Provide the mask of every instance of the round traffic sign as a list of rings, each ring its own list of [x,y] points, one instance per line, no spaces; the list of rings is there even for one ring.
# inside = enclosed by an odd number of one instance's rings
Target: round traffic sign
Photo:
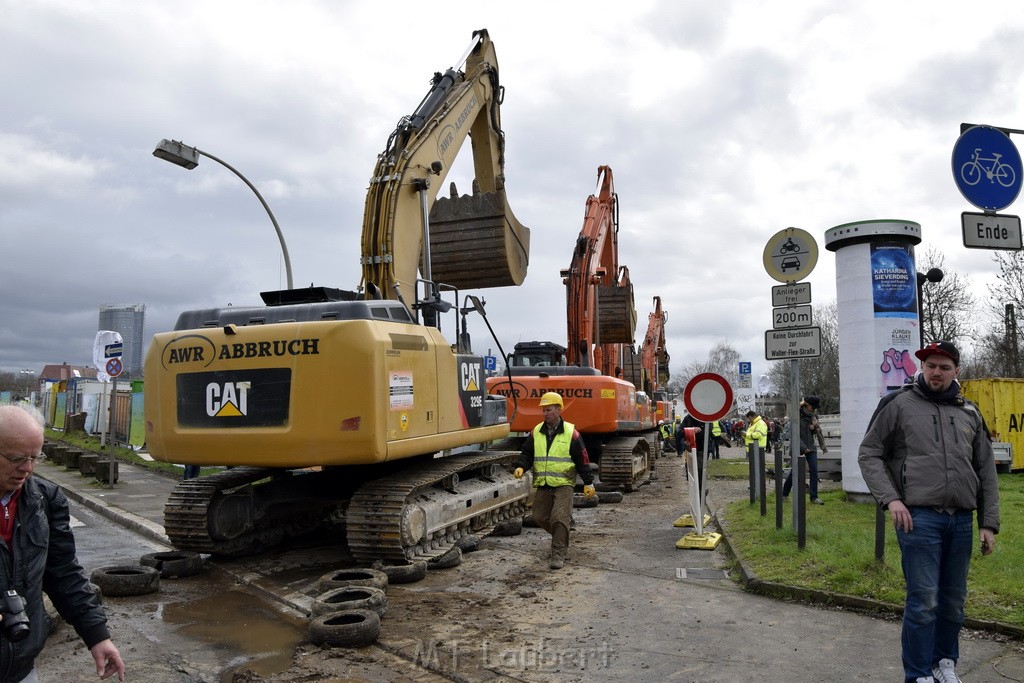
[[[732,407],[733,393],[729,383],[721,376],[714,373],[700,373],[692,378],[687,384],[684,390],[684,404],[690,415],[704,422],[713,422],[725,416]]]
[[[763,253],[763,261],[767,274],[779,282],[794,282],[802,279],[810,274],[816,264],[818,256],[818,247],[812,235],[801,229],[791,227],[779,231],[768,240]]]
[[[122,362],[120,358],[115,357],[108,360],[105,365],[105,370],[106,374],[112,377],[116,377],[121,374],[123,367]]]
[[[955,143],[952,156],[952,172],[958,189],[969,202],[986,211],[998,211],[1012,203],[1020,192],[1022,180],[1022,163],[1020,155],[1010,138],[1001,130],[988,126],[973,126],[964,132]]]

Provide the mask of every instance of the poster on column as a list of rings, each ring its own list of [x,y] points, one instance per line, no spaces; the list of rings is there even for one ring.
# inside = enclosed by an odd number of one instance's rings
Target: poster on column
[[[914,353],[917,348],[919,336],[919,322],[917,304],[916,267],[912,245],[895,243],[876,243],[871,245],[871,262],[872,292],[875,322],[875,348],[878,365],[878,396],[881,397],[913,380],[917,370]]]

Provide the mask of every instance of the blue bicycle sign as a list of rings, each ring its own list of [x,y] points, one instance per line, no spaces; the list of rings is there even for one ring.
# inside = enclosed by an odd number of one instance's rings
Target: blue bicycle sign
[[[961,135],[954,147],[952,161],[954,179],[963,196],[974,205],[986,211],[997,211],[1006,207],[1015,200],[1021,188],[1021,158],[1016,148],[1008,136],[998,129],[988,126],[973,126]]]

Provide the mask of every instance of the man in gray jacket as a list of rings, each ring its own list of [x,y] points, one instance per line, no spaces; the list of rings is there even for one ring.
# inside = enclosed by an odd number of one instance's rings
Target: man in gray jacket
[[[976,509],[982,554],[993,552],[999,527],[998,483],[991,444],[979,410],[959,393],[960,352],[950,341],[933,342],[915,354],[923,363],[914,383],[881,399],[859,450],[859,462],[864,479],[877,502],[891,513],[901,550],[902,566],[907,588],[902,630],[902,657],[906,681],[947,683],[959,681],[954,668],[959,656],[958,638],[964,617],[968,571],[973,545],[972,515]]]

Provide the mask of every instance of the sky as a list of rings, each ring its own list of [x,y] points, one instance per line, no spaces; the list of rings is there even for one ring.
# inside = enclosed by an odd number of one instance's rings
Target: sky
[[[824,232],[838,224],[871,219],[905,219],[922,224],[920,255],[932,245],[982,300],[997,273],[990,250],[963,248],[960,213],[975,210],[954,185],[950,159],[963,122],[1024,129],[1024,3],[931,1],[681,0],[437,3],[306,0],[280,1],[0,0],[0,248],[5,296],[0,297],[0,371],[40,370],[47,363],[91,365],[100,305],[145,303],[148,335],[172,329],[180,311],[227,305],[258,305],[261,291],[285,287],[282,250],[268,216],[253,193],[232,172],[205,158],[190,172],[151,156],[161,138],[180,140],[225,160],[252,181],[271,207],[286,240],[296,286],[358,287],[362,214],[369,177],[392,129],[421,102],[433,73],[456,65],[476,29],[488,28],[500,66],[508,203],[533,236],[528,276],[522,286],[483,290],[488,318],[506,353],[519,341],[566,341],[565,290],[558,271],[568,266],[600,165],[611,166],[619,202],[619,262],[630,269],[638,314],[637,345],[643,340],[655,296],[662,297],[672,372],[706,358],[714,343],[728,341],[760,376],[767,371],[764,332],[772,328],[771,279],[762,262],[765,245],[778,231],[794,226],[813,234],[822,253],[809,277],[816,306],[835,300],[835,255],[824,248]],[[498,352],[483,324],[469,320],[477,352]],[[464,194],[470,190],[471,162],[448,175]],[[454,341],[454,319],[441,328]]]

